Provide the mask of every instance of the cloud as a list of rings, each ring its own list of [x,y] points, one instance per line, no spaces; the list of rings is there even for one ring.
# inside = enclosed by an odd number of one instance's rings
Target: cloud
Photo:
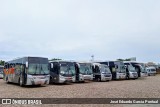
[[[107,59],[114,60],[120,58],[136,57],[140,60],[145,61],[153,61],[158,62],[157,58],[160,52],[158,48],[160,36],[159,38],[160,19],[159,10],[160,1],[156,0],[143,0],[137,1],[133,0],[127,1],[129,0],[112,0],[114,1],[107,0],[103,0],[99,1],[95,0],[60,0],[62,1],[56,0],[45,0],[47,1],[39,0],[29,0],[25,1],[21,0],[17,0],[13,1],[11,0],[9,1],[0,1],[0,41],[1,45],[0,50],[0,59],[8,60],[15,57],[32,55],[45,56],[50,58],[57,57],[65,59],[78,59],[89,60],[91,55],[94,54],[96,59],[109,60]]]

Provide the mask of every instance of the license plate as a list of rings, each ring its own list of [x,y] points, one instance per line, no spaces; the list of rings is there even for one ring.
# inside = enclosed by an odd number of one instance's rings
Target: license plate
[[[39,81],[38,80],[37,84],[41,84],[43,82]]]
[[[67,78],[67,80],[71,80],[73,78]]]

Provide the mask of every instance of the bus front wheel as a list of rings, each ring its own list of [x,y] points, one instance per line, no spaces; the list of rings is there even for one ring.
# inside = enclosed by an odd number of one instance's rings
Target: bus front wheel
[[[22,88],[23,86],[23,84],[21,76],[19,79],[19,84]]]
[[[7,76],[6,81],[8,85],[10,83]]]

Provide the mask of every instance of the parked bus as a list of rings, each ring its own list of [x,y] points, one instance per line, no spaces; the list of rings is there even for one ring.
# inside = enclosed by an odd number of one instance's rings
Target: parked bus
[[[72,78],[75,74],[75,64],[73,62],[65,61],[51,61],[50,64],[50,83],[67,83],[72,82]]]
[[[136,67],[131,66],[133,65],[127,62],[124,62],[126,69],[126,79],[137,79],[138,78],[138,74],[135,68]]]
[[[17,83],[21,86],[28,85],[40,85],[49,84],[50,74],[49,76],[48,62],[48,58],[36,57],[22,57],[24,58],[20,58],[10,61],[6,62],[4,68],[4,78],[3,78],[7,83],[11,82],[13,83]]]
[[[146,70],[142,63],[134,62],[130,61],[126,61],[125,64],[130,65],[132,65],[135,69],[138,74],[138,77],[146,77],[148,75]]]
[[[92,63],[88,62],[78,62],[79,66],[79,70],[80,72],[83,76],[84,77],[84,81],[88,80],[90,80],[88,81],[93,80],[93,74],[92,67]]]
[[[3,66],[0,65],[0,79],[4,78],[3,77]]]
[[[156,68],[153,66],[148,67],[146,68],[148,75],[149,76],[154,75],[155,76],[157,72],[156,73]]]
[[[73,77],[73,82],[85,82],[84,75],[81,73],[80,68],[80,64],[77,62],[73,62],[75,66],[75,75]]]
[[[102,62],[98,62],[101,64],[104,64],[108,66],[110,69],[112,74],[112,78],[113,80],[120,79],[125,79],[126,77],[126,73],[125,68],[123,62],[113,61],[106,61]],[[116,64],[115,65],[115,63],[116,63]]]
[[[97,81],[110,81],[112,79],[112,75],[110,70],[108,66],[103,64],[98,63],[94,63],[92,64],[93,74],[93,79]]]

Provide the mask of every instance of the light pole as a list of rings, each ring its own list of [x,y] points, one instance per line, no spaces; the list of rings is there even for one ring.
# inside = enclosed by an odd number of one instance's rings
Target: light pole
[[[91,58],[92,58],[91,61],[94,62],[94,55],[92,55]]]

